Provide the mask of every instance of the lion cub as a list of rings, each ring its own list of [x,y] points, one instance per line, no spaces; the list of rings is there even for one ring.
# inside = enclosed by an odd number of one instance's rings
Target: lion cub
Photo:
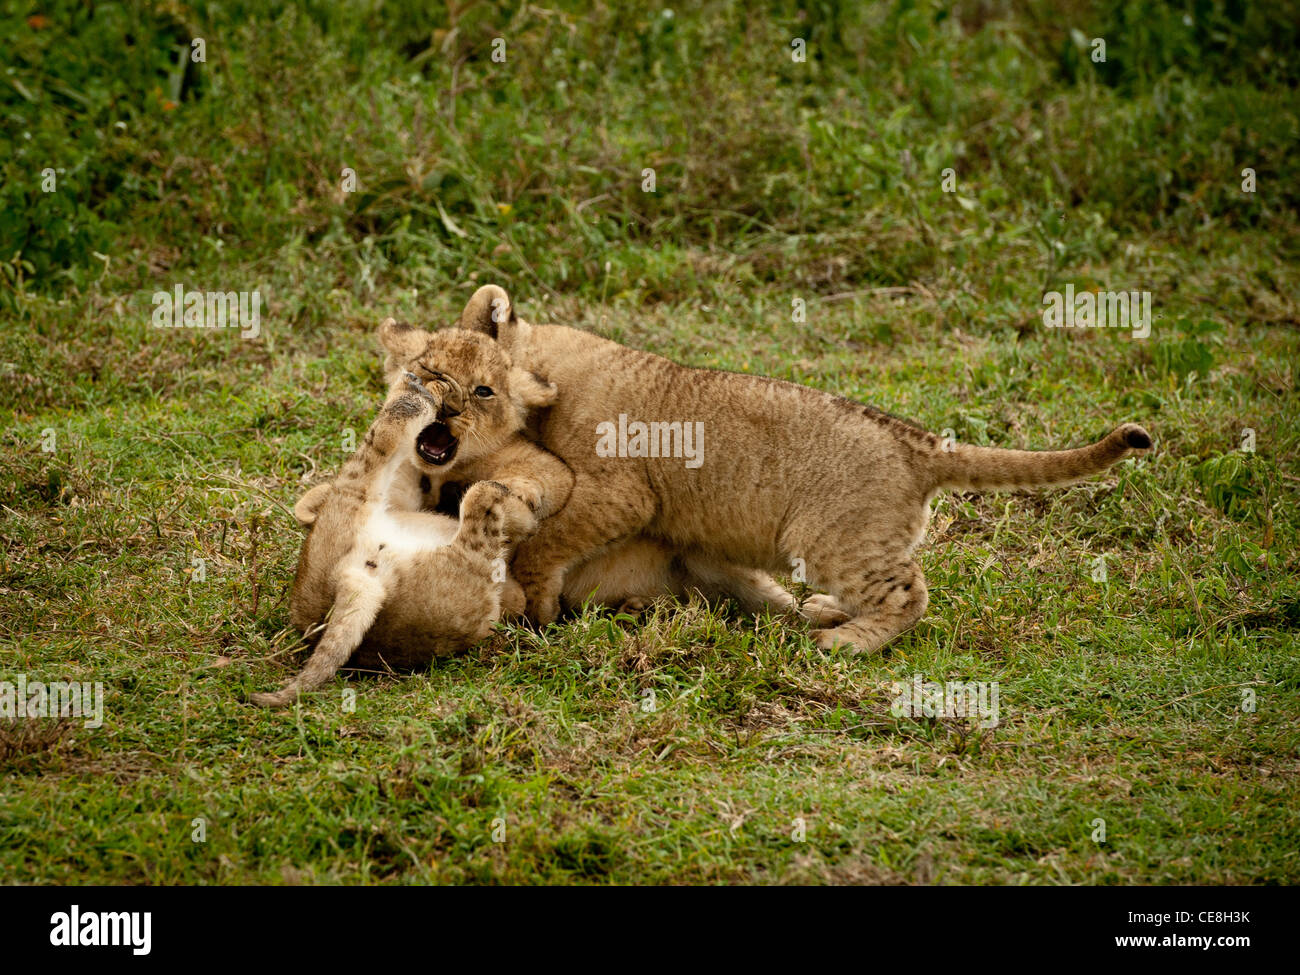
[[[516,363],[557,383],[564,395],[539,418],[539,442],[573,469],[576,481],[566,507],[519,546],[511,569],[527,595],[528,615],[541,623],[555,618],[567,570],[615,540],[646,534],[702,561],[780,572],[802,565],[809,584],[831,593],[816,600],[821,610],[842,613],[840,625],[813,631],[816,644],[875,651],[919,620],[927,605],[927,586],[914,552],[924,533],[933,496],[944,488],[984,491],[1067,484],[1152,449],[1151,437],[1137,424],[1122,424],[1098,443],[1072,450],[1036,452],[944,444],[939,437],[873,408],[817,390],[764,377],[687,367],[568,327],[531,325],[517,318],[504,290],[488,284],[472,295],[458,325],[496,338]],[[455,372],[455,366],[438,352],[439,333],[404,333],[401,351],[388,344],[391,362],[416,371]],[[608,449],[614,431],[630,430],[640,428],[642,441]],[[646,448],[646,427],[662,436]]]
[[[453,378],[435,378],[426,383],[410,373],[398,379],[363,443],[332,484],[314,487],[295,506],[295,516],[310,529],[302,549],[290,602],[290,620],[304,633],[330,619],[304,671],[276,693],[252,695],[255,704],[278,707],[326,681],[355,653],[359,662],[411,667],[462,651],[487,635],[503,611],[523,613],[522,591],[506,574],[506,561],[514,542],[533,531],[538,520],[563,506],[573,481],[567,467],[522,437],[527,408],[554,403],[556,388],[511,367],[508,358],[484,335],[444,335],[440,349],[458,369],[478,379],[469,397]],[[462,498],[459,519],[420,510],[425,495],[459,469],[481,473]]]
[[[329,620],[304,670],[278,692],[252,694],[253,704],[279,707],[325,682],[355,654],[360,662],[410,666],[458,653],[487,635],[507,602],[517,611],[521,600],[517,586],[506,596],[505,558],[510,538],[532,529],[533,518],[511,522],[527,509],[507,506],[508,488],[494,482],[480,482],[465,493],[459,519],[420,510],[421,432],[438,420],[440,401],[411,376],[410,392],[393,391],[358,451],[329,488],[299,502],[295,513],[312,524],[301,553],[291,599],[291,620],[303,631]]]

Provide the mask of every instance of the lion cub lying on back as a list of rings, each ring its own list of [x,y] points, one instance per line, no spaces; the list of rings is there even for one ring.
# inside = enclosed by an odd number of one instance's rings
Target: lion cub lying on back
[[[943,444],[939,437],[865,405],[810,388],[764,377],[683,366],[571,328],[528,324],[517,318],[503,289],[488,284],[473,294],[459,325],[494,337],[520,367],[538,371],[560,386],[561,397],[539,422],[539,443],[574,470],[575,486],[565,507],[518,548],[512,570],[527,595],[528,615],[541,623],[555,618],[567,572],[615,541],[644,535],[705,563],[780,572],[802,562],[808,583],[831,593],[817,599],[821,609],[841,612],[843,623],[812,634],[819,647],[846,645],[868,653],[879,648],[921,618],[927,604],[927,585],[913,552],[923,537],[932,498],[944,487],[984,491],[1071,483],[1152,448],[1151,438],[1138,424],[1123,424],[1097,443],[1069,451],[1035,452]],[[597,449],[599,433],[625,422],[694,425],[704,450],[689,463],[669,452]],[[389,343],[390,363],[422,375],[456,371],[438,351],[440,333],[407,332],[397,350]]]
[[[396,382],[363,443],[334,483],[313,488],[294,508],[300,521],[311,526],[301,553],[290,603],[291,621],[304,632],[330,619],[304,671],[277,693],[252,695],[255,704],[278,707],[329,679],[355,653],[359,662],[411,667],[460,652],[487,635],[503,611],[523,612],[522,592],[504,571],[512,543],[534,530],[538,519],[563,506],[573,479],[565,466],[521,437],[527,408],[554,402],[555,388],[512,368],[495,344],[481,335],[447,333],[440,347],[449,359],[483,379],[469,398],[453,379],[433,379],[427,385],[410,373]],[[505,482],[478,478],[461,499],[460,519],[420,510],[424,495],[459,467],[493,472]]]
[[[329,490],[310,499],[320,506],[309,514],[301,501],[296,511],[313,522],[301,554],[291,602],[291,618],[302,630],[329,621],[305,669],[278,692],[251,695],[254,704],[281,707],[327,680],[355,654],[359,662],[411,666],[458,653],[488,635],[503,609],[522,610],[522,595],[503,570],[510,540],[532,529],[534,521],[522,506],[508,506],[509,490],[497,482],[477,482],[463,497],[459,519],[419,510],[419,466],[414,461],[420,431],[436,419],[438,401],[416,381],[410,391],[390,396],[364,443]]]

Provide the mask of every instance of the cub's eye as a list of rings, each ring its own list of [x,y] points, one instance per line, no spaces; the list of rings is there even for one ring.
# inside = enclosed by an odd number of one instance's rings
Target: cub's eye
[[[489,398],[494,395],[494,391],[489,387],[482,385],[475,387],[474,393],[478,398]]]

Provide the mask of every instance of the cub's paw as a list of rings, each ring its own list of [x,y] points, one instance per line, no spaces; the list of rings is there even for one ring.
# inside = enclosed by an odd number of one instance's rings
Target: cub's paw
[[[544,595],[527,599],[526,616],[538,625],[543,626],[555,621],[559,614],[560,609],[558,595]]]
[[[863,624],[852,621],[834,628],[812,630],[809,636],[820,649],[863,655],[878,653],[894,633],[871,624]]]
[[[479,481],[471,485],[465,492],[461,500],[460,515],[462,521],[472,518],[479,519],[498,508],[503,500],[510,494],[505,486],[493,481]]]
[[[650,605],[650,600],[639,596],[634,596],[626,599],[618,606],[616,613],[620,614],[624,614],[635,617],[640,615],[648,609]]]
[[[804,618],[821,627],[834,627],[845,622],[850,618],[849,614],[842,610],[837,599],[829,594],[816,593],[810,596],[800,605],[799,612]]]
[[[460,518],[462,530],[494,536],[505,534],[508,519],[505,510],[505,505],[509,495],[509,490],[497,482],[487,481],[473,483],[466,491],[462,499],[460,509]]]
[[[815,629],[809,632],[809,636],[815,646],[823,650],[833,650],[842,645],[836,641],[833,634],[833,630],[829,629]]]
[[[559,616],[560,604],[559,598],[561,588],[560,579],[554,579],[523,585],[526,598],[526,616],[539,626],[544,626],[552,622]]]
[[[507,539],[512,545],[516,545],[537,533],[538,519],[531,508],[515,494],[511,493],[501,500],[500,504],[503,521],[503,531]]]
[[[818,648],[828,651],[837,651],[843,653],[863,653],[868,651],[854,641],[852,636],[841,627],[812,630],[809,635]]]
[[[503,619],[514,621],[523,618],[526,612],[526,599],[522,587],[512,578],[507,576],[504,582],[501,598],[501,614]]]

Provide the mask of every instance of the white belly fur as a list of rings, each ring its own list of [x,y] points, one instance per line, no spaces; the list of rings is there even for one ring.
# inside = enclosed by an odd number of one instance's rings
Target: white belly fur
[[[429,512],[393,511],[379,509],[372,514],[363,527],[358,540],[362,548],[369,549],[384,546],[385,551],[395,554],[410,554],[427,551],[450,545],[459,530],[459,522],[449,516]]]

